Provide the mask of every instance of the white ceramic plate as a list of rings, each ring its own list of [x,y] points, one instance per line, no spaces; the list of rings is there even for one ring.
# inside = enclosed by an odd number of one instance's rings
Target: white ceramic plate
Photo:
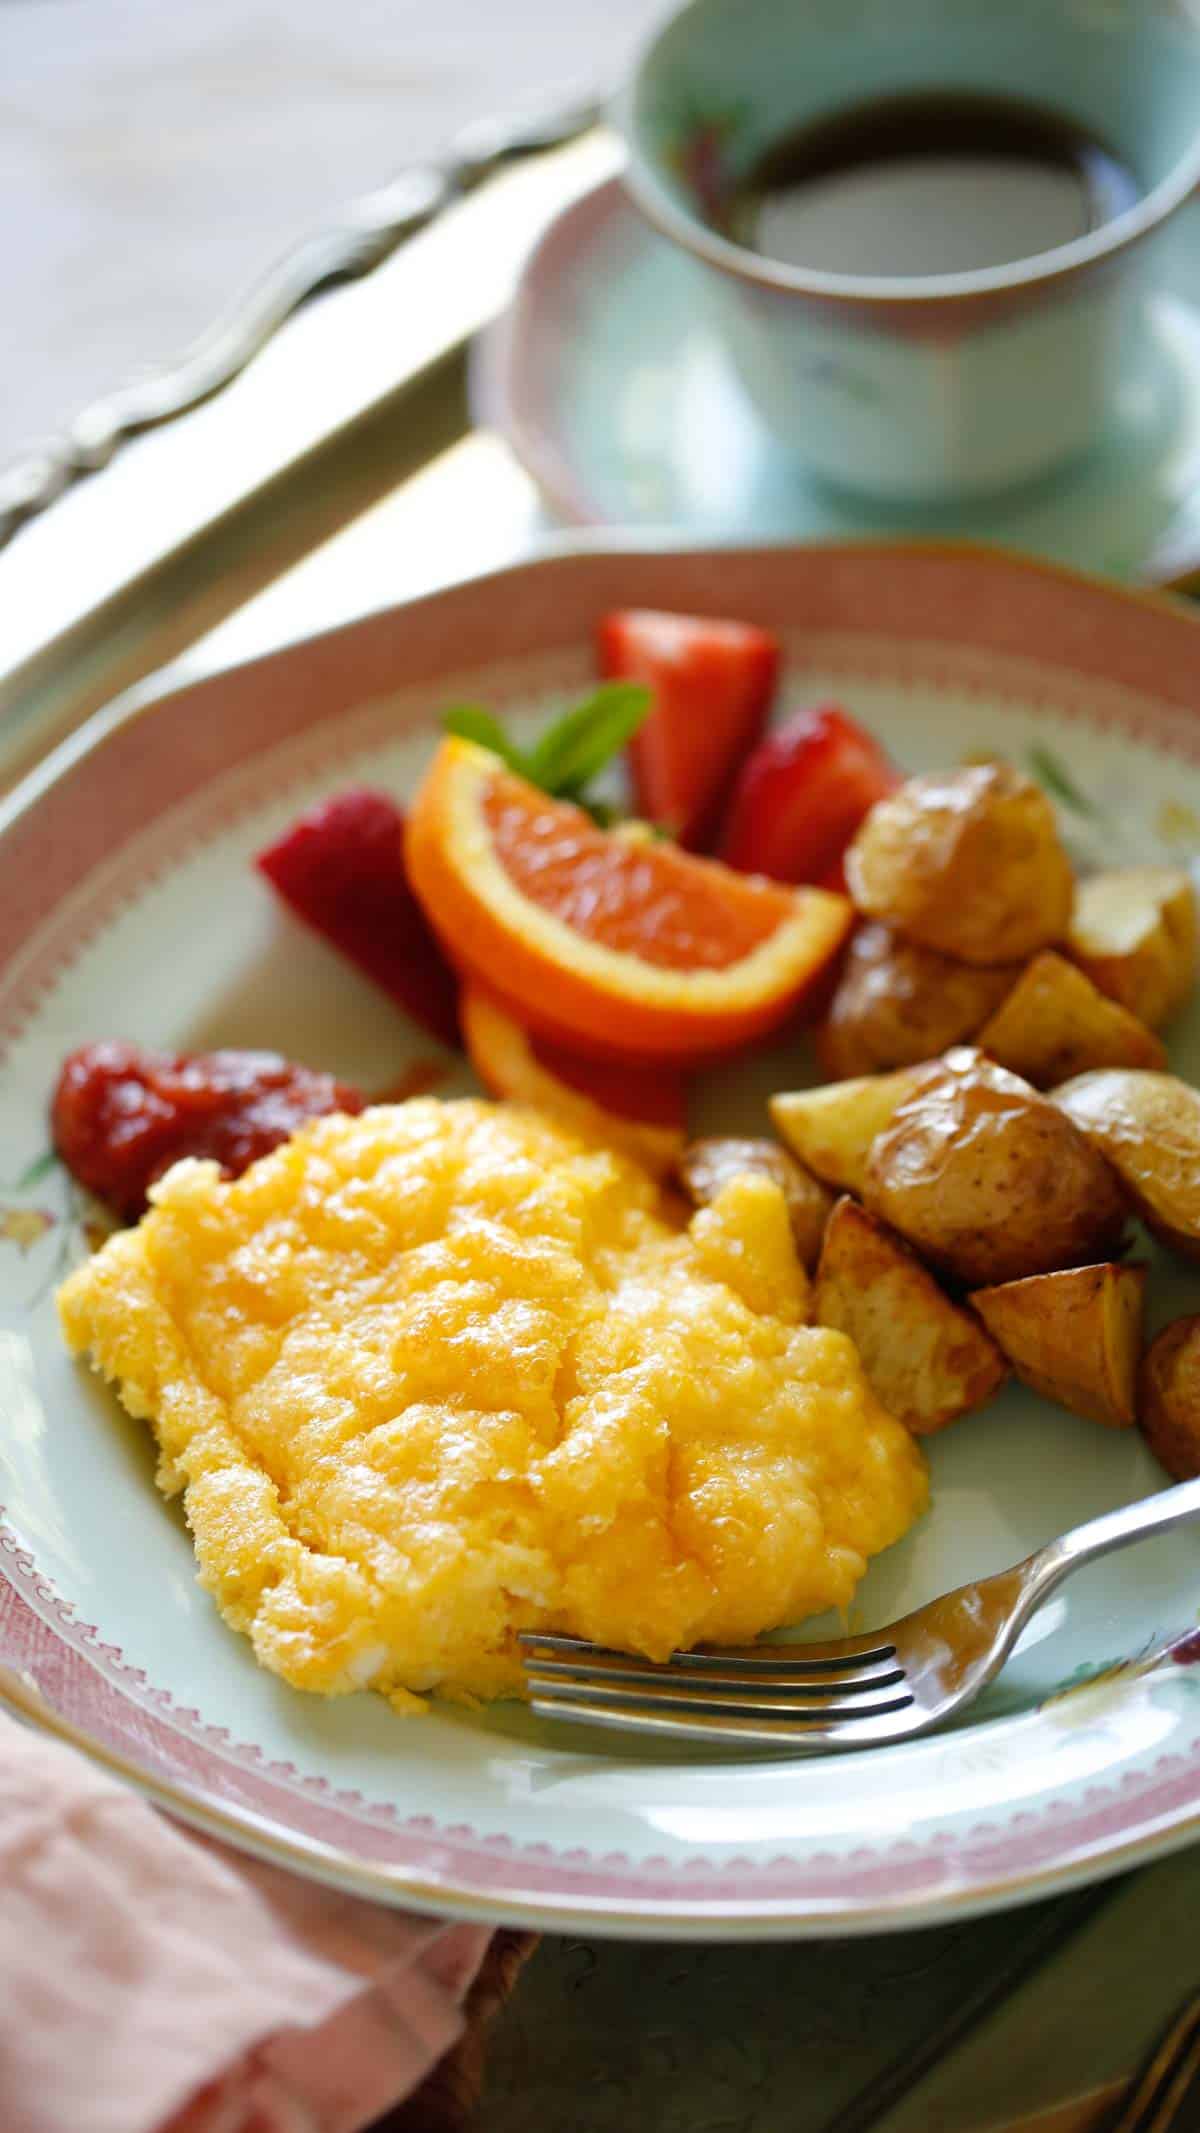
[[[281,1860],[399,1903],[589,1931],[715,1937],[880,1929],[976,1911],[1104,1874],[1187,1840],[1200,1825],[1200,1673],[1186,1664],[1200,1596],[1200,1534],[1164,1537],[1081,1575],[1037,1619],[995,1691],[958,1731],[892,1750],[823,1760],[687,1758],[583,1730],[547,1730],[514,1704],[403,1720],[369,1696],[316,1702],[261,1672],[197,1586],[183,1521],[155,1495],[147,1436],[57,1342],[53,1284],[86,1244],[86,1212],[60,1168],[41,1166],[47,1092],[66,1048],[104,1033],[175,1046],[270,1045],[377,1088],[407,1069],[462,1090],[469,1076],[276,906],[249,861],[298,808],[352,776],[407,789],[428,757],[440,706],[467,695],[533,719],[589,681],[594,617],[618,602],[738,614],[782,629],[789,657],[781,710],[835,692],[913,768],[943,763],[981,746],[1016,756],[1048,744],[1134,848],[1190,850],[1200,819],[1200,622],[1183,609],[982,551],[866,548],[560,556],[464,586],[94,722],[9,803],[0,822],[0,1035],[6,1191],[0,1217],[0,1566],[0,1682],[10,1702],[86,1745],[188,1817]],[[1012,1390],[931,1445],[935,1505],[918,1529],[872,1568],[856,1616],[868,1628],[958,1582],[1005,1566],[1075,1521],[1163,1485],[1137,1435],[1106,1432]],[[764,1089],[809,1074],[796,1043],[701,1093],[700,1121],[761,1130]],[[1160,1263],[1152,1285],[1159,1318],[1193,1307],[1196,1276]],[[1200,1014],[1175,1034],[1176,1063],[1200,1079]]]

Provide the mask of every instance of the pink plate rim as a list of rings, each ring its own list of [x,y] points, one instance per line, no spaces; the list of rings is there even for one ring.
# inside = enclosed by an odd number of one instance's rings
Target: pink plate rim
[[[451,644],[456,667],[577,652],[601,611],[616,604],[677,607],[859,638],[867,664],[872,638],[924,648],[946,640],[944,616],[972,616],[971,651],[982,661],[1055,663],[1074,686],[1073,716],[1124,726],[1134,741],[1200,762],[1195,676],[1200,672],[1200,618],[1172,599],[1108,585],[1059,567],[963,544],[862,542],[789,549],[592,549],[523,563],[165,692],[145,691],[89,721],[0,807],[0,1047],[6,1046],[79,947],[54,921],[61,905],[152,817],[164,855],[172,848],[172,814],[216,782],[246,805],[258,764],[288,743],[300,769],[332,767],[348,743],[331,724],[395,688],[439,681]],[[0,1522],[0,1699],[38,1724],[71,1740],[187,1820],[288,1866],[383,1899],[456,1914],[633,1935],[792,1936],[894,1929],[1003,1906],[1100,1877],[1189,1842],[1200,1830],[1200,1758],[1171,1752],[1114,1782],[996,1823],[843,1853],[720,1862],[589,1854],[415,1818],[265,1760],[144,1679],[53,1590],[19,1536]]]

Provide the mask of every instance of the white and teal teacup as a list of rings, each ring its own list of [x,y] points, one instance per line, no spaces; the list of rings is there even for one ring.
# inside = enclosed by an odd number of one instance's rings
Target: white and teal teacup
[[[1034,477],[1086,451],[1105,427],[1118,385],[1137,356],[1157,247],[1146,243],[1200,187],[1200,0],[689,0],[645,45],[615,111],[629,148],[628,186],[655,226],[704,265],[701,287],[746,386],[775,433],[827,479],[892,498],[928,501],[971,496]],[[1084,234],[1003,264],[958,271],[871,275],[773,258],[729,235],[721,214],[766,150],[787,134],[855,102],[931,90],[996,95],[1056,108],[1110,147],[1138,181],[1133,204]]]

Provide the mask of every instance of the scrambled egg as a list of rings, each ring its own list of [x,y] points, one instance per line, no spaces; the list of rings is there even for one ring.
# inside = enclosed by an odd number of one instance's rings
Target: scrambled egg
[[[422,1100],[316,1121],[230,1183],[211,1162],[180,1161],[154,1190],[152,1210],[69,1277],[58,1298],[66,1341],[118,1384],[125,1407],[155,1429],[161,1489],[183,1493],[203,1584],[264,1665],[298,1687],[328,1695],[370,1684],[404,1708],[423,1690],[484,1697],[520,1692],[516,1631],[551,1627],[658,1657],[702,1639],[733,1642],[850,1600],[868,1556],[900,1536],[926,1504],[925,1463],[911,1438],[875,1401],[848,1339],[803,1325],[807,1290],[780,1190],[764,1177],[739,1176],[681,1232],[670,1225],[652,1181],[628,1160],[580,1141],[532,1112],[478,1102]]]

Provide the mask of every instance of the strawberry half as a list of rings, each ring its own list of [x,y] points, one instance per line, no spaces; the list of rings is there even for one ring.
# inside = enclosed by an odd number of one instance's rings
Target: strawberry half
[[[842,855],[869,809],[902,781],[878,743],[837,704],[824,704],[800,713],[760,743],[743,767],[734,790],[718,847],[719,857],[729,866],[786,882],[844,886]]]
[[[644,610],[609,613],[598,626],[598,659],[602,675],[645,683],[653,689],[653,706],[627,749],[638,814],[668,829],[687,850],[707,850],[721,819],[722,809],[743,758],[763,731],[778,673],[779,645],[771,635],[751,625]]]
[[[256,864],[291,909],[378,985],[416,1021],[447,1046],[458,1047],[457,981],[409,885],[404,858],[404,815],[388,795],[366,788],[351,788],[301,816],[279,840],[258,855]]]

